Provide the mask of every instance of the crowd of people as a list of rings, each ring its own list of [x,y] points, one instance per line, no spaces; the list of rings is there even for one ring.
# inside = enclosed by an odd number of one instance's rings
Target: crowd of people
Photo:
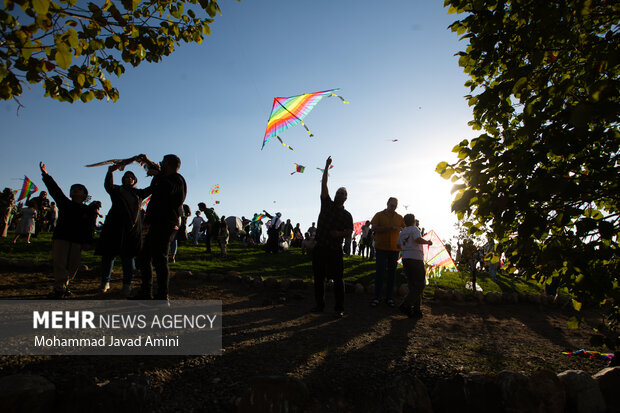
[[[353,230],[353,216],[343,207],[348,197],[346,188],[339,188],[332,199],[329,193],[327,172],[322,175],[320,196],[321,204],[317,222],[303,232],[299,223],[293,226],[290,219],[284,220],[280,212],[272,214],[265,210],[261,214],[255,213],[252,219],[220,216],[213,209],[200,202],[192,217],[191,208],[184,203],[188,187],[179,171],[182,161],[175,155],[166,155],[160,163],[153,162],[144,154],[127,161],[138,161],[144,165],[152,179],[148,186],[139,190],[137,177],[130,171],[124,173],[119,186],[114,183],[114,172],[123,168],[124,164],[114,164],[110,166],[104,179],[104,187],[113,204],[99,229],[100,235],[96,243],[94,237],[101,201],[88,202],[88,189],[82,184],[71,185],[68,198],[48,173],[44,163],[40,163],[42,178],[53,201],[47,198],[47,191],[27,201],[19,211],[14,242],[24,233],[26,240],[43,230],[53,232],[52,241],[53,270],[55,282],[51,297],[60,299],[72,295],[70,285],[78,269],[82,249],[94,248],[101,257],[101,294],[109,291],[114,260],[120,256],[123,272],[121,293],[128,298],[168,300],[169,280],[169,262],[174,262],[179,241],[190,240],[195,246],[204,241],[207,260],[212,255],[212,242],[220,246],[220,256],[226,257],[228,241],[232,238],[247,246],[262,245],[267,254],[275,254],[291,248],[300,248],[302,253],[311,257],[315,288],[315,312],[323,312],[325,307],[325,283],[328,278],[334,281],[335,302],[334,309],[337,317],[344,317],[344,255],[357,254],[376,262],[375,296],[369,305],[375,307],[383,301],[390,307],[396,307],[393,295],[396,266],[401,250],[410,293],[400,305],[400,310],[411,317],[421,317],[420,301],[425,279],[422,245],[431,243],[423,239],[418,223],[412,214],[402,216],[396,212],[398,201],[395,197],[388,198],[387,207],[362,225],[358,242]],[[11,223],[11,216],[16,214],[13,192],[5,190],[2,194],[0,208],[3,237]],[[139,293],[132,295],[131,287],[137,265],[141,278]],[[331,156],[326,162],[324,171],[328,171],[331,164]],[[142,209],[143,201],[150,196],[146,210]],[[153,285],[153,269],[157,277],[156,289]]]

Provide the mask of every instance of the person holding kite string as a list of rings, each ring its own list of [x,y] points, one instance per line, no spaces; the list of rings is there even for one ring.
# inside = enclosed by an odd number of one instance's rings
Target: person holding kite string
[[[344,317],[344,295],[345,291],[343,277],[343,240],[351,235],[353,231],[353,219],[350,213],[344,208],[344,204],[347,199],[347,190],[343,186],[337,190],[333,201],[329,195],[328,188],[328,171],[332,161],[328,156],[322,178],[320,199],[321,205],[315,239],[316,243],[313,253],[312,264],[314,276],[314,284],[316,305],[311,311],[318,313],[323,311],[325,306],[325,281],[329,276],[333,277],[334,283],[335,305],[335,315],[339,318]]]
[[[386,282],[386,302],[388,306],[395,307],[395,303],[393,299],[395,274],[399,252],[397,241],[401,229],[405,227],[405,223],[402,216],[395,212],[398,205],[398,200],[391,196],[388,200],[386,209],[375,214],[371,221],[372,229],[375,234],[376,267],[375,286],[375,296],[370,306],[376,307],[381,298],[384,279]]]
[[[411,318],[415,317],[417,318],[422,317],[421,304],[422,294],[426,284],[426,272],[424,264],[424,256],[423,245],[432,245],[432,241],[423,239],[420,231],[415,224],[416,220],[414,214],[405,214],[404,219],[406,227],[401,231],[397,241],[397,245],[402,251],[403,265],[405,273],[407,277],[409,292],[399,307],[400,310]]]
[[[144,225],[148,228],[140,258],[140,269],[142,277],[141,293],[132,298],[145,300],[153,298],[152,284],[153,280],[153,266],[156,272],[158,288],[154,298],[158,300],[168,300],[169,275],[168,258],[170,244],[179,228],[183,214],[183,205],[187,191],[186,181],[178,172],[181,165],[181,160],[177,155],[169,154],[164,156],[160,164],[154,163],[144,155],[139,155],[140,161],[149,166],[148,174],[153,176],[150,186],[142,191],[144,195],[152,195],[146,211]]]
[[[126,297],[130,295],[131,285],[135,270],[135,263],[134,258],[139,254],[142,243],[142,223],[140,217],[140,210],[142,202],[145,196],[144,191],[136,189],[137,178],[133,172],[129,171],[125,172],[121,179],[122,185],[114,185],[113,173],[121,167],[117,164],[112,164],[108,169],[104,181],[104,188],[110,196],[112,205],[105,219],[96,252],[102,256],[102,267],[100,293],[106,293],[110,287],[110,281],[115,257],[120,255],[123,269],[123,280],[122,295]]]

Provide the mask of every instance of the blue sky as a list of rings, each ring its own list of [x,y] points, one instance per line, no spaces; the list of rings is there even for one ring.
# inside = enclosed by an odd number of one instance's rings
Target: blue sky
[[[464,138],[476,136],[466,124],[473,116],[463,96],[469,92],[463,85],[467,79],[453,55],[467,45],[446,27],[458,17],[447,14],[442,1],[396,0],[381,2],[342,0],[265,0],[225,1],[219,2],[223,13],[213,22],[211,35],[200,45],[181,44],[173,54],[157,64],[144,63],[137,68],[128,67],[123,77],[108,76],[121,93],[118,102],[61,103],[43,97],[43,89],[36,84],[19,99],[25,106],[16,115],[16,103],[0,101],[2,148],[0,167],[0,187],[20,188],[20,179],[27,175],[42,189],[38,161],[46,162],[49,172],[65,191],[73,182],[85,183],[94,199],[102,200],[105,214],[111,205],[102,185],[107,168],[84,168],[85,164],[144,153],[157,162],[167,153],[177,153],[182,159],[181,171],[188,183],[187,203],[194,211],[199,201],[214,206],[219,215],[250,216],[265,209],[271,213],[280,212],[306,229],[319,215],[320,171],[329,155],[334,159],[329,184],[332,196],[340,185],[348,189],[349,198],[345,206],[357,221],[369,219],[384,207],[389,196],[400,198],[399,213],[414,212],[426,230],[434,229],[446,241],[453,235],[456,219],[450,212],[451,184],[434,173],[437,162],[455,160],[450,149]],[[338,87],[349,106],[335,98],[323,99],[304,120],[315,136],[310,138],[301,125],[287,130],[280,135],[296,152],[292,152],[273,140],[261,151],[262,140],[274,96],[289,96]],[[147,186],[150,179],[135,165],[140,187]],[[306,165],[305,173],[290,175],[295,163]],[[220,185],[220,195],[208,194],[213,185]]]

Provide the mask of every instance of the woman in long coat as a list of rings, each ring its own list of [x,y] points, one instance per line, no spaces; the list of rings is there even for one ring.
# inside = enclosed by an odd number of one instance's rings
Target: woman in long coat
[[[138,254],[141,248],[142,238],[142,223],[140,217],[140,209],[143,198],[142,191],[136,188],[137,178],[130,170],[122,176],[122,185],[113,185],[113,172],[120,167],[112,164],[109,168],[104,181],[104,186],[111,198],[112,206],[105,219],[96,253],[102,255],[102,275],[100,292],[105,293],[110,289],[110,280],[115,256],[120,256],[122,261],[123,275],[123,287],[122,294],[129,297],[131,290],[131,283],[135,270],[135,263],[134,259]]]

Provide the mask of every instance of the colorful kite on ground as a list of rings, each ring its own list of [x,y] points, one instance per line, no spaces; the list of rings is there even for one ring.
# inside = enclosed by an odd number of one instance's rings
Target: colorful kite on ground
[[[295,171],[290,174],[292,175],[296,173],[303,173],[305,169],[305,166],[300,165],[295,163]]]
[[[220,193],[220,189],[219,185],[215,185],[217,186],[212,187],[210,191],[210,194],[218,194]]]
[[[431,230],[421,238],[432,241],[432,245],[424,245],[424,262],[429,268],[429,272],[433,272],[438,273],[445,269],[456,269],[456,265],[440,239],[435,232]]]
[[[261,150],[270,139],[275,136],[280,142],[284,146],[292,150],[294,149],[283,142],[278,134],[291,127],[301,123],[311,137],[313,136],[309,129],[302,120],[314,107],[323,97],[328,97],[335,96],[342,100],[343,103],[348,104],[343,98],[333,93],[341,89],[332,89],[330,90],[305,94],[289,97],[275,97],[273,102],[272,109],[268,122]]]
[[[607,361],[611,361],[614,356],[614,353],[602,353],[594,351],[588,351],[583,349],[572,352],[562,352],[562,354],[567,355],[576,355],[586,357],[592,359],[599,359]]]
[[[17,202],[18,202],[29,197],[31,194],[35,193],[38,189],[34,183],[26,176],[25,175],[24,179],[19,197],[18,196]]]

